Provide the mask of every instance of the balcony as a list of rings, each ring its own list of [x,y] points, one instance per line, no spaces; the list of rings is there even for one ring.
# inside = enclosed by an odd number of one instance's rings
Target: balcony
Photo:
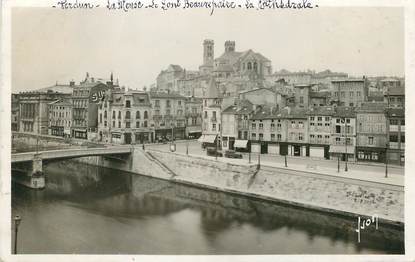
[[[399,126],[397,125],[390,125],[389,127],[389,131],[392,132],[398,132],[399,130]]]

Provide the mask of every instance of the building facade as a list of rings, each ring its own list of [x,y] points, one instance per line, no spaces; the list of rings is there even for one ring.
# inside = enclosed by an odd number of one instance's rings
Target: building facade
[[[343,161],[355,161],[356,143],[356,112],[354,107],[347,107],[339,106],[335,108],[334,113],[331,118],[331,140],[329,152],[330,154],[330,159],[339,159]]]
[[[59,100],[49,103],[49,132],[48,130],[49,135],[64,137],[70,137],[71,133],[72,119],[72,114],[73,106],[71,98],[66,98],[68,99]]]
[[[386,110],[387,124],[387,135],[388,139],[387,146],[387,152],[388,162],[392,164],[405,165],[405,110],[402,108],[389,108]]]
[[[188,97],[185,101],[185,115],[186,121],[185,119],[186,132],[185,136],[188,138],[199,138],[202,134],[202,107],[203,99],[194,97]]]
[[[360,107],[356,109],[357,115],[357,160],[362,161],[385,162],[386,156],[387,140],[388,142],[387,135],[386,108],[387,104],[381,103],[367,102],[369,103],[363,103]]]
[[[367,101],[368,93],[368,83],[365,77],[362,79],[356,79],[332,80],[331,95],[332,102],[340,106],[359,107],[362,103]]]
[[[314,107],[310,108],[307,113],[308,117],[309,131],[309,153],[310,157],[322,158],[329,159],[329,151],[331,142],[332,122],[332,117],[334,113],[334,108],[330,106],[325,106],[323,107]]]

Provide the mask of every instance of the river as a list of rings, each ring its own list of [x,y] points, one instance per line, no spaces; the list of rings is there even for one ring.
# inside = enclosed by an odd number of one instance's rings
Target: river
[[[373,229],[362,232],[361,243],[357,243],[357,219],[341,217],[319,212],[277,204],[219,192],[201,189],[120,171],[87,165],[72,161],[62,161],[45,165],[46,189],[38,191],[29,189],[16,184],[12,184],[12,216],[19,214],[22,218],[18,238],[18,253],[33,254],[280,254],[367,254],[404,253],[404,237],[403,230],[392,226],[380,225],[378,230]]]

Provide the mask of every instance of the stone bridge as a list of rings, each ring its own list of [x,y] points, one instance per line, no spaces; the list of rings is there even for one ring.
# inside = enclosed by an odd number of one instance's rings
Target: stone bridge
[[[131,146],[107,146],[109,147],[97,148],[80,148],[72,149],[54,150],[35,152],[16,153],[11,155],[12,170],[21,171],[27,174],[27,176],[17,181],[31,188],[39,189],[45,187],[45,180],[42,167],[44,161],[52,161],[91,156],[105,156],[112,159],[121,160],[125,160],[132,153],[133,149]]]

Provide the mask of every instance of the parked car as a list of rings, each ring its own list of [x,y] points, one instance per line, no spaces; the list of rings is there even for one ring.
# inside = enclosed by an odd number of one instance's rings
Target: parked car
[[[223,156],[222,152],[216,150],[216,148],[212,147],[207,147],[207,155],[210,156],[216,156],[221,157]]]
[[[243,155],[242,157],[242,154],[234,152],[236,151],[231,150],[227,150],[225,153],[225,157],[230,158],[235,158],[242,159]]]

